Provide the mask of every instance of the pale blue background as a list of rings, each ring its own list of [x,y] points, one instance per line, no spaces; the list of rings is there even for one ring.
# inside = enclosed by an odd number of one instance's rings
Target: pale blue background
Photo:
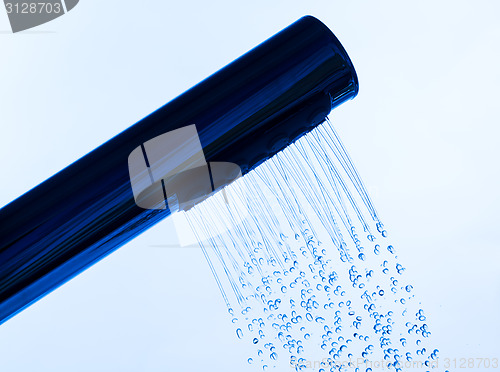
[[[335,32],[348,51],[359,73],[360,95],[336,110],[332,117],[363,178],[413,280],[442,357],[500,357],[500,289],[498,212],[499,208],[499,129],[500,4],[496,1],[318,1],[199,1],[195,2],[83,0],[72,12],[50,23],[21,34],[11,35],[6,13],[0,10],[0,163],[2,174],[0,205],[4,205],[306,13],[317,16]],[[191,248],[160,248],[151,246],[177,243],[171,222],[165,221],[0,327],[0,371],[254,371],[245,362],[248,352],[236,336],[201,251]]]

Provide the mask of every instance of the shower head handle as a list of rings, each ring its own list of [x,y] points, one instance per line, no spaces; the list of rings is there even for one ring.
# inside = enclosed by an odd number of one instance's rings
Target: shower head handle
[[[59,286],[169,215],[170,209],[144,209],[136,204],[131,184],[128,162],[129,155],[136,149],[157,136],[194,124],[207,163],[225,162],[237,165],[243,175],[321,123],[332,108],[355,96],[358,91],[357,77],[350,59],[341,44],[329,29],[317,19],[308,16],[302,18],[151,114],[7,205],[0,210],[0,323]]]

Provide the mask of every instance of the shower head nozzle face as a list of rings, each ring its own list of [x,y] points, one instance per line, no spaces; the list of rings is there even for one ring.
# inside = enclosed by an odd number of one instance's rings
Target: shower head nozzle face
[[[162,134],[150,140],[133,150],[128,159],[130,179],[135,201],[138,206],[144,209],[169,209],[172,213],[181,210],[187,210],[235,180],[241,176],[241,169],[237,164],[226,162],[206,162],[204,154],[195,125],[191,125]]]

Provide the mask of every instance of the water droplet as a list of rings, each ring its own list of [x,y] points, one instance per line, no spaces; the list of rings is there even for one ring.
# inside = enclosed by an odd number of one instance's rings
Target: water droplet
[[[243,337],[243,333],[241,329],[239,327],[236,331],[236,333],[239,339],[242,339]]]

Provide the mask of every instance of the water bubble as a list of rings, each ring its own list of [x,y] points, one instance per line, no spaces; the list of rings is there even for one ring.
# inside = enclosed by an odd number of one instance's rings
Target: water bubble
[[[239,339],[242,339],[243,337],[243,333],[241,329],[239,327],[236,331],[236,333]]]

